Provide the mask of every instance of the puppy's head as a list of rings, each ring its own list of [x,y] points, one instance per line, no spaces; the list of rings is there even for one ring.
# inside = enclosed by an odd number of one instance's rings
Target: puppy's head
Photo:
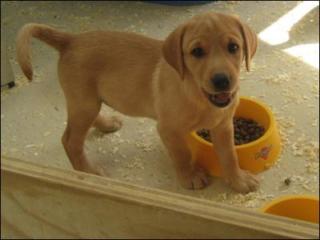
[[[182,80],[189,81],[195,81],[203,98],[218,107],[226,107],[231,103],[239,86],[239,76],[241,63],[245,60],[247,70],[250,71],[250,62],[256,51],[257,45],[257,38],[255,33],[245,24],[240,21],[237,17],[218,13],[206,13],[193,18],[188,22],[180,26],[168,36],[163,45],[163,55],[166,61],[179,73]]]

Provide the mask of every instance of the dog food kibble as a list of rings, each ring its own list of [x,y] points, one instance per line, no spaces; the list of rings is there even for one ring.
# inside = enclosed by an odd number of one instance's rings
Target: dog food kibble
[[[263,135],[265,131],[264,127],[260,126],[258,123],[251,119],[248,119],[240,117],[234,117],[233,121],[234,127],[234,139],[235,145],[239,145],[251,142],[259,138]],[[205,129],[200,129],[202,130],[197,131],[197,134],[207,141],[211,142],[210,135],[209,131]]]
[[[211,142],[210,135],[209,131],[205,129],[200,129],[202,130],[198,130],[197,133],[198,135],[207,141]]]

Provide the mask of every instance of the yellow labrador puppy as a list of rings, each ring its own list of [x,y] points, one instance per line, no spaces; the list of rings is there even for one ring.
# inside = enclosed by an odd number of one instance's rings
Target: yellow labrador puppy
[[[120,119],[112,116],[103,116],[100,112],[101,104],[104,103],[124,114],[151,118],[157,120],[158,132],[172,159],[180,182],[185,188],[200,189],[209,184],[205,171],[192,162],[190,151],[186,142],[186,137],[191,131],[206,128],[211,130],[212,140],[217,150],[225,178],[236,191],[247,192],[255,190],[258,185],[257,179],[249,173],[240,169],[234,147],[232,118],[238,102],[239,76],[241,64],[245,59],[247,70],[257,47],[256,34],[236,17],[212,12],[195,16],[189,21],[179,26],[163,41],[157,40],[133,33],[105,31],[96,31],[74,34],[63,32],[41,24],[27,24],[20,30],[17,40],[17,59],[25,75],[32,80],[32,69],[29,50],[31,37],[38,38],[58,50],[60,54],[58,65],[58,72],[60,83],[66,97],[68,117],[66,129],[62,138],[62,143],[74,169],[105,176],[104,168],[99,167],[88,160],[84,152],[85,138],[90,127],[94,126],[105,132],[114,131],[122,126]]]

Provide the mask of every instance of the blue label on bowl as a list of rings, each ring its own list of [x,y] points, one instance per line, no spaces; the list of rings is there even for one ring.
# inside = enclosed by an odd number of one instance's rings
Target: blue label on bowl
[[[272,146],[272,145],[272,144],[265,147],[262,148],[259,152],[255,154],[255,160],[257,160],[261,158],[265,160],[267,159],[271,150]]]

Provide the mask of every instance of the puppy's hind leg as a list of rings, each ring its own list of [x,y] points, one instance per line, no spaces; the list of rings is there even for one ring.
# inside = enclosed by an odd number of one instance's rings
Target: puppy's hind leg
[[[69,158],[74,169],[82,171],[99,175],[106,175],[105,169],[103,167],[93,163],[88,160],[84,151],[85,138],[89,129],[97,117],[101,107],[101,103],[97,99],[91,98],[86,97],[85,99],[79,99],[82,101],[76,101],[76,98],[67,98],[67,107],[68,115],[67,126],[62,138],[62,142],[65,150]],[[85,104],[78,104],[81,103],[85,102]]]

